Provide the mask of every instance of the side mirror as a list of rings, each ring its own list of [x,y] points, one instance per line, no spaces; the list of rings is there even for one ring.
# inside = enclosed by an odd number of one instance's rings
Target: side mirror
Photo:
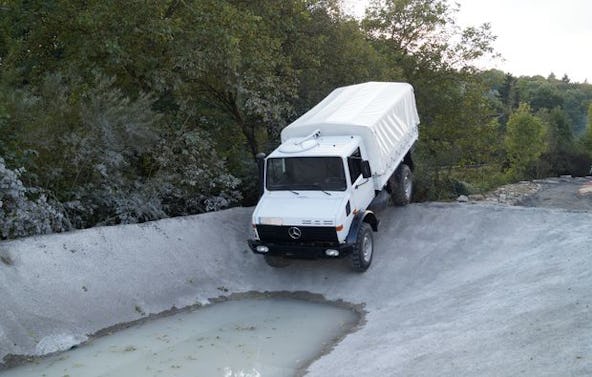
[[[265,153],[258,153],[256,156],[256,160],[258,168],[258,175],[259,197],[263,196],[264,190],[264,181],[265,175],[264,177],[265,157],[266,157]]]
[[[362,160],[361,165],[361,170],[363,178],[369,178],[373,175],[372,174],[370,166],[369,161],[365,160]]]

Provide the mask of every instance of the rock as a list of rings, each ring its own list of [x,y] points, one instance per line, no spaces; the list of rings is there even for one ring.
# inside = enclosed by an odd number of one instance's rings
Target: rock
[[[551,184],[558,184],[562,182],[559,179],[555,178],[547,178],[545,179],[533,181],[536,183]]]
[[[480,194],[472,194],[474,195],[469,195],[468,199],[469,198],[472,201],[482,201],[486,199],[484,195]]]
[[[586,196],[591,195],[592,197],[592,184],[585,184],[585,185],[578,189],[578,191],[577,195],[580,196]]]
[[[457,202],[461,203],[465,203],[469,201],[469,198],[465,195],[461,195],[457,198]]]
[[[508,205],[515,205],[520,202],[525,198],[540,190],[542,181],[537,182],[523,181],[513,184],[509,184],[498,188],[492,192],[486,194],[484,199],[489,202],[495,202]]]

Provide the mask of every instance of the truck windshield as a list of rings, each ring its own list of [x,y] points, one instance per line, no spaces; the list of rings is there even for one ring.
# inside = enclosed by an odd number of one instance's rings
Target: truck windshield
[[[338,157],[291,157],[289,158],[268,158],[267,164],[266,186],[268,190],[307,190],[330,191],[346,191],[346,181],[342,159]]]

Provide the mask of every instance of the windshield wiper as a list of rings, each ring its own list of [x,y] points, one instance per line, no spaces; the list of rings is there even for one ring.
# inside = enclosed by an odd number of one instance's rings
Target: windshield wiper
[[[324,193],[329,196],[333,195],[324,189],[321,185],[317,184],[285,184],[283,185],[272,185],[268,188],[271,190],[282,190],[289,191],[297,195],[301,194],[294,190],[309,190],[313,189],[318,190]]]
[[[289,191],[295,194],[296,195],[300,195],[298,192],[294,191],[295,190],[291,187],[294,185],[272,185],[268,188],[271,190],[282,190]]]
[[[321,185],[317,184],[300,184],[302,185],[297,185],[297,187],[303,189],[303,190],[310,189],[316,189],[324,193],[329,196],[333,195],[332,194],[324,190]]]
[[[319,187],[319,190],[329,196],[333,195],[327,191],[326,191],[323,189]]]

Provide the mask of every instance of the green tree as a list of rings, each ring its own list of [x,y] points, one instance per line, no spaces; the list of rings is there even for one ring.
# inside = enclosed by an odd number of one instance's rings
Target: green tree
[[[587,107],[592,99],[592,85],[586,84],[582,84],[560,80],[553,77],[545,78],[541,76],[535,76],[533,77],[521,77],[517,79],[516,86],[518,97],[521,102],[525,102],[530,104],[532,109],[535,113],[542,109],[552,110],[557,107],[561,107],[565,112],[574,135],[582,135],[586,126],[586,115]]]
[[[576,174],[579,169],[577,168],[579,157],[576,148],[574,137],[568,117],[565,111],[559,107],[550,110],[544,109],[539,110],[536,114],[539,118],[543,120],[547,128],[545,132],[548,148],[540,158],[543,162],[541,167],[542,173],[547,175]]]
[[[592,103],[591,103],[588,108],[587,116],[588,118],[588,122],[585,134],[582,138],[582,144],[584,148],[585,153],[587,153],[592,159]]]
[[[563,100],[563,108],[567,115],[573,132],[575,136],[580,136],[585,132],[587,124],[587,116],[588,106],[592,100],[592,85],[572,83],[562,88]]]
[[[541,109],[544,108],[551,110],[552,109],[563,106],[563,99],[558,89],[554,86],[550,84],[544,83],[530,94],[530,98],[526,97],[524,99],[528,98],[532,111],[536,112]]]
[[[435,71],[446,69],[468,69],[474,60],[488,54],[494,54],[492,43],[495,38],[491,33],[490,24],[483,24],[478,27],[461,28],[457,26],[455,18],[458,8],[449,4],[447,0],[373,0],[367,10],[362,24],[371,39],[386,42],[392,57],[396,63],[402,65],[408,78],[412,77],[423,69],[429,69]]]
[[[481,56],[493,54],[492,43],[494,39],[487,24],[463,29],[456,25],[455,16],[459,9],[444,0],[376,0],[371,3],[362,24],[377,51],[401,68],[402,79],[414,85],[417,104],[422,124],[418,148],[419,166],[424,179],[420,181],[418,197],[438,198],[450,195],[455,167],[459,165],[487,163],[492,158],[493,150],[500,145],[486,143],[493,129],[489,126],[495,114],[487,97],[488,90],[474,73],[473,61]]]
[[[510,114],[518,107],[519,103],[519,97],[516,89],[516,85],[517,79],[509,73],[505,76],[503,84],[499,90],[499,94],[503,107],[503,114],[501,118],[501,122],[505,125],[509,118]]]
[[[201,64],[193,69],[180,71],[180,96],[184,99],[180,109],[195,122],[204,115],[204,108],[209,115],[209,121],[216,127],[230,126],[235,134],[241,134],[252,159],[260,150],[261,138],[265,139],[267,134],[272,134],[282,127],[292,111],[291,100],[295,97],[296,81],[289,65],[289,61],[282,52],[283,34],[274,29],[270,19],[277,20],[280,13],[293,11],[294,2],[273,2],[264,3],[271,8],[281,8],[272,16],[262,13],[253,2],[207,0],[187,3],[188,11],[187,28],[192,31],[187,37],[198,53]],[[190,25],[201,25],[195,29]],[[184,51],[177,51],[182,57]],[[289,16],[286,22],[291,22]]]
[[[365,33],[361,30],[357,21],[345,17],[333,7],[316,6],[311,8],[307,17],[302,17],[297,26],[297,32],[287,32],[285,52],[290,58],[298,81],[298,91],[295,103],[295,116],[299,116],[324,98],[329,92],[338,87],[368,81],[386,81],[401,78],[400,68],[383,57],[368,41]]]
[[[215,151],[226,147],[209,142],[217,124],[226,124],[223,115],[218,122],[209,122],[204,106],[196,106],[204,96],[193,78],[201,78],[207,72],[204,48],[215,50],[218,46],[201,42],[210,36],[201,27],[200,18],[217,17],[225,12],[207,13],[208,2],[153,1],[129,3],[108,0],[77,2],[17,0],[2,3],[0,10],[0,88],[7,89],[0,92],[0,129],[10,134],[11,138],[3,138],[0,146],[9,166],[26,168],[20,178],[26,187],[41,187],[50,199],[61,202],[75,227],[86,227],[101,223],[133,222],[221,208],[235,203],[240,196],[235,189],[238,182],[226,169],[225,159]],[[216,21],[211,19],[203,25],[216,26]],[[253,18],[235,17],[246,22]],[[175,170],[177,163],[184,166]]]
[[[546,148],[544,129],[544,124],[542,120],[532,114],[529,104],[521,103],[516,112],[511,115],[508,122],[504,141],[507,155],[510,165],[509,173],[513,178],[518,179],[531,178],[529,175],[532,168]]]
[[[569,120],[564,110],[557,107],[550,111],[549,122],[550,127],[549,138],[549,146],[551,150],[554,150],[560,153],[569,151],[573,149],[574,139]]]
[[[94,82],[97,68],[109,77],[116,77],[118,86],[128,94],[135,94],[147,90],[158,82],[158,67],[171,58],[171,46],[175,45],[173,35],[177,31],[175,21],[170,16],[170,9],[175,2],[167,1],[123,2],[112,0],[100,1],[96,0],[67,2],[51,0],[16,0],[8,2],[3,11],[3,32],[7,47],[3,62],[5,79],[11,79],[17,86],[28,85],[40,85],[47,73],[59,71],[66,76],[75,74],[88,83]]]

